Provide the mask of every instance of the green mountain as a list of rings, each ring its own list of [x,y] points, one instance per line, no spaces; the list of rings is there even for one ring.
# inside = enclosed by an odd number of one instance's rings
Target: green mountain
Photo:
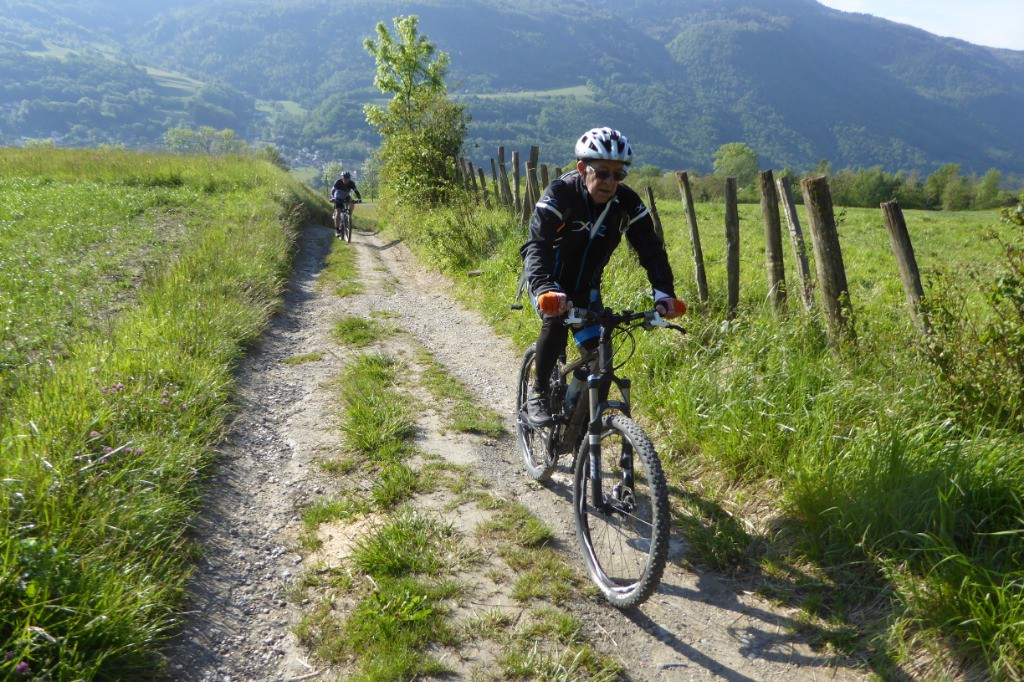
[[[401,15],[418,14],[421,32],[452,57],[453,93],[465,101],[472,117],[469,154],[483,162],[500,145],[519,150],[539,144],[545,161],[561,164],[569,158],[575,136],[592,125],[614,125],[629,134],[642,161],[667,168],[709,169],[714,151],[726,142],[743,141],[758,152],[763,167],[810,169],[826,158],[835,167],[933,170],[943,163],[960,163],[965,172],[1024,173],[1024,52],[980,47],[866,15],[842,13],[810,0],[592,0],[585,5],[561,0],[358,0],[344,4],[315,0],[133,0],[71,0],[43,2],[5,0],[0,24],[0,143],[13,144],[27,137],[56,137],[71,145],[115,140],[138,145],[157,144],[164,130],[177,124],[229,127],[251,141],[272,141],[291,157],[304,148],[318,158],[364,159],[378,142],[362,116],[363,104],[381,96],[372,86],[374,64],[360,45],[377,23]]]

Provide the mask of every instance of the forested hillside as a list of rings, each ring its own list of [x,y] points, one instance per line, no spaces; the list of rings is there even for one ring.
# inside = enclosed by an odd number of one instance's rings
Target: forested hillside
[[[112,0],[7,3],[0,21],[0,69],[9,76],[0,84],[0,143],[13,144],[28,138],[54,138],[68,145],[112,142],[152,146],[171,125],[206,125],[233,129],[249,141],[274,142],[289,155],[304,147],[330,157],[363,160],[378,143],[361,110],[379,94],[372,85],[373,62],[360,46],[376,24],[399,15],[419,14],[421,31],[452,57],[451,82],[471,113],[470,146],[482,157],[501,143],[516,149],[539,143],[550,161],[563,162],[578,131],[597,123],[621,127],[636,142],[644,161],[668,168],[710,169],[713,152],[727,142],[742,141],[758,152],[762,166],[807,170],[825,158],[836,168],[882,166],[889,171],[918,169],[925,174],[948,162],[979,174],[993,166],[1007,173],[1024,173],[1024,53],[975,46],[876,18],[831,10],[812,0],[595,0],[581,13],[578,3],[481,0],[366,0],[349,4],[264,0],[135,2],[127,10]]]

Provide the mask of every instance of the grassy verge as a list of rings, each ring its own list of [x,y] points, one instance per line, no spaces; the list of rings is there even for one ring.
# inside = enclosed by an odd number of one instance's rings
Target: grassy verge
[[[1024,469],[1021,465],[1024,439],[1008,411],[971,410],[965,395],[993,405],[1016,380],[994,347],[961,353],[977,364],[970,390],[947,380],[950,374],[920,342],[910,322],[880,212],[847,208],[838,214],[858,341],[856,346],[832,348],[817,317],[803,314],[794,298],[788,315],[778,319],[767,310],[759,207],[741,206],[741,298],[738,317],[726,322],[723,207],[703,204],[698,210],[712,299],[706,304],[696,304],[688,233],[679,207],[664,207],[661,213],[680,294],[691,302],[687,339],[644,333],[627,371],[632,376],[637,413],[652,434],[668,470],[682,530],[697,540],[687,560],[751,578],[774,600],[804,608],[810,618],[835,625],[821,630],[832,647],[864,658],[883,677],[901,669],[929,677],[951,669],[979,669],[995,677],[1015,678],[1024,672],[1024,633],[1019,606],[1024,600]],[[521,266],[517,257],[524,230],[497,212],[454,210],[391,215],[392,226],[429,263],[453,276],[465,302],[481,311],[497,329],[523,346],[536,338],[534,315],[508,312]],[[1000,245],[987,230],[1012,243],[1020,238],[996,221],[996,212],[950,213],[908,212],[907,219],[924,275],[931,282],[960,281],[956,300],[943,299],[947,287],[930,288],[932,302],[964,328],[986,329],[989,292],[970,283],[996,281],[1005,270]],[[628,248],[615,255],[605,278],[605,302],[615,307],[643,308],[648,287]],[[996,326],[991,332],[943,338],[946,348],[1012,336],[1012,329]],[[921,649],[929,650],[929,668],[917,668]],[[961,302],[973,314],[957,317]],[[464,277],[468,270],[482,270],[480,277]]]
[[[231,405],[233,370],[245,348],[264,328],[288,271],[294,232],[315,210],[315,198],[281,172],[252,158],[190,159],[127,153],[56,150],[0,150],[0,204],[1,310],[17,323],[3,326],[0,404],[0,525],[0,676],[9,677],[18,669],[37,679],[62,680],[146,676],[159,668],[159,648],[176,620],[192,555],[186,532]]]
[[[449,403],[451,407],[445,411],[449,417],[448,426],[457,431],[497,437],[505,433],[501,417],[492,410],[480,406],[465,386],[446,371],[426,349],[421,349],[417,355],[417,360],[424,369],[420,381],[436,401]]]

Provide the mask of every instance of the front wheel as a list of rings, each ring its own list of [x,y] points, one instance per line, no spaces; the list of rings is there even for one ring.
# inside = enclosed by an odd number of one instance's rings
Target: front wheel
[[[542,481],[549,479],[555,469],[555,462],[549,457],[544,429],[535,428],[528,421],[526,417],[527,403],[534,383],[536,347],[532,344],[523,355],[518,386],[516,422],[520,449],[527,472],[533,480]]]
[[[346,212],[343,215],[344,224],[343,228],[345,241],[350,243],[352,239],[352,217],[350,213]]]
[[[600,454],[599,489],[596,502],[593,493],[589,439],[584,439],[576,459],[574,482],[574,511],[578,541],[589,575],[611,604],[620,609],[633,608],[644,602],[653,593],[660,581],[668,555],[670,515],[666,482],[656,451],[648,438],[636,423],[623,415],[616,414],[605,418],[600,437]]]

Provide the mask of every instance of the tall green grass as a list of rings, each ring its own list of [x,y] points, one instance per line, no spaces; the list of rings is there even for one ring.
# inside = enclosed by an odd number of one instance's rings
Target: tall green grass
[[[801,566],[819,578],[777,590],[818,615],[845,622],[859,632],[858,653],[876,651],[869,663],[883,676],[903,664],[901,638],[945,651],[944,666],[981,667],[996,677],[1014,679],[1024,674],[1024,621],[1020,620],[1024,587],[1024,435],[962,404],[963,392],[944,380],[911,324],[880,210],[838,209],[837,219],[850,288],[858,344],[832,347],[819,317],[805,314],[795,292],[799,286],[788,247],[789,314],[775,318],[767,303],[763,228],[758,206],[741,206],[741,301],[736,319],[725,318],[726,279],[723,205],[701,204],[697,208],[711,296],[707,305],[697,301],[688,231],[679,205],[659,206],[680,295],[691,304],[685,340],[666,334],[637,334],[637,353],[624,371],[633,378],[635,410],[650,431],[669,470],[680,507],[694,504],[692,489],[703,491],[698,507],[764,514],[749,519],[759,537],[735,533],[731,549],[702,538],[709,565],[719,566],[717,555],[779,581],[783,566]],[[430,215],[431,230],[415,231],[423,218],[398,214],[390,218],[424,258],[455,277],[464,300],[480,309],[498,330],[525,346],[537,336],[536,314],[509,311],[521,267],[518,254],[526,229],[498,213],[481,210],[469,221],[454,211]],[[910,212],[907,221],[932,304],[967,307],[982,324],[987,314],[985,291],[969,283],[996,280],[1005,270],[1001,240],[1021,240],[991,212],[950,213]],[[628,248],[620,248],[605,274],[605,304],[640,309],[650,305],[647,281]],[[891,603],[886,633],[859,616],[880,603]],[[432,235],[446,233],[468,235],[439,250]],[[994,373],[977,390],[997,398],[1001,386]],[[954,299],[943,281],[963,282]],[[464,277],[468,269],[483,270],[479,277]],[[811,584],[828,586],[808,595]]]
[[[268,164],[249,158],[177,158],[122,152],[0,149],[0,281],[5,319],[18,321],[4,326],[0,434],[0,614],[0,675],[11,676],[19,665],[37,679],[69,680],[145,676],[160,668],[159,648],[178,618],[192,555],[187,533],[230,408],[235,369],[245,349],[263,331],[289,270],[293,238],[302,221],[317,209],[315,197]]]

